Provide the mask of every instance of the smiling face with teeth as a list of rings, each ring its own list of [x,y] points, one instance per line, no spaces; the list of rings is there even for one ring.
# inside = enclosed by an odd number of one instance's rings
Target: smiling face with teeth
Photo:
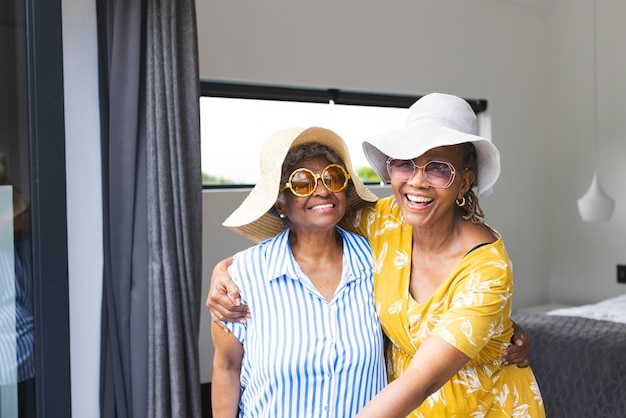
[[[312,195],[305,197],[297,197],[287,189],[281,192],[275,206],[277,212],[287,217],[292,233],[298,234],[316,232],[334,232],[335,227],[344,215],[347,207],[347,188],[340,192],[334,193],[328,190],[319,178],[317,187]],[[306,168],[317,174],[321,173],[330,162],[322,156],[302,159],[291,167],[291,170],[298,168]]]
[[[423,169],[416,169],[415,174],[407,182],[392,181],[391,186],[395,197],[402,211],[405,221],[413,227],[429,226],[444,219],[454,220],[460,211],[455,201],[462,198],[471,186],[474,179],[474,172],[465,168],[463,163],[464,159],[463,147],[456,145],[433,148],[413,160],[416,165],[423,166],[432,161],[438,161],[449,162],[456,170],[457,174],[448,188],[437,188],[430,186],[423,175]]]

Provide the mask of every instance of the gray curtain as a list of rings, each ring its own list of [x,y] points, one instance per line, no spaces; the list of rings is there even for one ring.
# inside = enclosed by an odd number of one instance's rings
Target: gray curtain
[[[200,406],[197,342],[200,305],[201,255],[201,194],[197,52],[194,0],[174,0],[170,2],[150,0],[97,0],[99,52],[103,186],[104,244],[101,361],[101,414],[102,418],[151,417],[200,417]]]
[[[147,116],[148,186],[149,296],[149,372],[148,417],[200,417],[200,393],[198,359],[199,313],[201,297],[201,187],[199,105],[199,82],[195,9],[193,0],[149,0],[147,10]]]

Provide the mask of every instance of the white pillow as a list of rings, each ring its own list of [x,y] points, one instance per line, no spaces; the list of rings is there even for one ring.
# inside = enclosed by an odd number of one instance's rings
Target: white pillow
[[[583,305],[574,307],[562,308],[557,309],[547,312],[548,315],[573,316],[609,321],[624,323],[626,324],[626,294],[608,299],[592,304]]]

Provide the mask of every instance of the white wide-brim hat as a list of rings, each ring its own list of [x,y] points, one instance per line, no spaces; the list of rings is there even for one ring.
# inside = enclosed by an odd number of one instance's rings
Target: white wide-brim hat
[[[406,122],[403,128],[390,131],[378,135],[363,143],[364,154],[371,165],[383,182],[390,182],[386,162],[388,158],[399,159],[413,159],[436,147],[454,145],[469,142],[473,143],[477,152],[477,170],[475,182],[478,196],[486,196],[492,193],[492,188],[500,175],[500,153],[490,139],[478,136],[477,116],[467,101],[457,96],[439,93],[433,93],[424,96],[418,100],[410,107]]]
[[[363,184],[354,171],[352,165],[347,145],[341,137],[333,131],[321,127],[302,128],[298,127],[281,130],[274,133],[267,138],[261,148],[260,155],[261,176],[259,181],[239,207],[222,224],[256,243],[260,242],[277,234],[284,229],[283,222],[276,216],[269,212],[276,202],[281,184],[281,175],[283,163],[289,150],[298,145],[315,142],[325,145],[335,151],[344,164],[354,186],[356,193],[352,193],[348,196],[347,207],[348,211],[367,202],[375,202],[378,198]]]

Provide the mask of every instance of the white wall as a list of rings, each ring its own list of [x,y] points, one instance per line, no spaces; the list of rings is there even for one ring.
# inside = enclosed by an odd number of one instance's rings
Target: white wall
[[[399,0],[387,2],[357,0],[301,2],[274,0],[242,3],[204,0],[197,2],[201,78],[208,80],[236,81],[391,93],[422,94],[437,91],[488,100],[493,139],[502,153],[503,172],[492,196],[482,200],[488,222],[502,233],[514,266],[516,289],[514,304],[515,308],[549,302],[573,303],[594,301],[626,291],[626,286],[616,284],[615,265],[626,262],[626,247],[618,240],[626,231],[625,203],[619,193],[626,182],[626,168],[619,163],[626,157],[626,143],[620,130],[620,112],[626,108],[619,100],[625,96],[626,5],[618,0],[602,0],[598,15],[601,28],[599,114],[602,154],[607,162],[599,171],[605,188],[617,199],[614,217],[610,223],[586,224],[580,221],[575,202],[588,188],[594,168],[590,138],[593,133],[592,38],[592,0],[555,0],[548,2],[533,0]],[[228,199],[216,193],[205,193],[204,299],[213,264],[224,256],[224,244],[235,235],[218,225],[242,201],[245,192]],[[210,381],[212,349],[207,331],[208,314],[203,313],[201,343],[202,381]]]
[[[102,205],[99,113],[98,90],[96,20],[95,3],[78,0],[64,0],[62,4],[63,32],[63,48],[66,142],[66,159],[68,230],[68,269],[69,273],[71,380],[72,417],[99,418],[100,315],[101,309],[103,248],[102,243]]]
[[[553,179],[550,183],[550,235],[544,238],[549,240],[550,269],[549,274],[549,296],[553,302],[574,303],[594,301],[626,292],[626,285],[616,283],[616,264],[626,264],[626,246],[623,239],[626,233],[626,163],[626,133],[623,122],[626,115],[626,77],[626,3],[620,0],[597,0],[597,48],[598,156],[598,172],[604,189],[615,199],[615,209],[611,222],[584,223],[579,220],[576,208],[576,199],[584,194],[589,187],[594,170],[593,79],[594,66],[593,55],[593,1],[579,0],[564,3],[557,13],[553,14],[549,30],[550,48],[550,89],[548,94],[550,121],[549,135],[551,163],[550,174]]]

